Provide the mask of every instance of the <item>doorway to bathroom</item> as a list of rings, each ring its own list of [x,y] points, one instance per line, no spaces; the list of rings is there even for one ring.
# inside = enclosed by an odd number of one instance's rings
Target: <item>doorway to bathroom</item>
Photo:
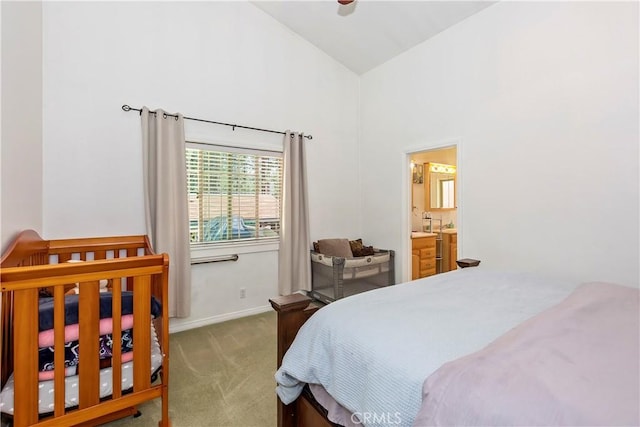
[[[411,189],[409,200],[409,224],[411,235],[407,271],[412,280],[457,269],[455,262],[458,257],[458,217],[460,194],[459,175],[458,144],[449,144],[406,154],[409,164],[409,185]]]

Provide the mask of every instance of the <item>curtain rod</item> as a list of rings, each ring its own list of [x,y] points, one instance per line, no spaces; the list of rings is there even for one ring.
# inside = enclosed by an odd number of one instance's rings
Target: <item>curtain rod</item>
[[[285,135],[285,132],[259,128],[245,126],[214,121],[196,118],[188,117],[184,116],[184,120],[189,120],[209,123],[228,126],[232,127],[234,131],[236,128],[240,128],[253,130],[265,132],[274,133]],[[122,108],[125,112],[132,111],[137,111],[141,114],[142,110],[131,107],[125,103]],[[310,140],[313,138],[312,135],[303,135],[303,137]],[[175,117],[177,121],[178,116],[171,114],[166,113],[165,116]]]

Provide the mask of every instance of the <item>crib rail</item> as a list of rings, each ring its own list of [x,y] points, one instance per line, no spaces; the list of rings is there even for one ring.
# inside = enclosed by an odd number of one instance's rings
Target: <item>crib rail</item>
[[[34,230],[25,230],[19,234],[5,252],[0,260],[0,266],[4,268],[20,266],[27,266],[44,264],[48,263],[48,241],[43,240]]]
[[[28,269],[18,267],[3,269],[0,273],[2,280],[2,291],[11,291],[36,288],[45,288],[49,286],[62,285],[84,281],[98,281],[105,278],[103,274],[107,273],[122,277],[130,277],[148,274],[155,274],[158,266],[158,261],[164,255],[155,255],[151,256],[137,257],[119,259],[101,260],[88,263],[43,265],[33,266]]]
[[[140,235],[135,236],[125,236],[75,239],[61,239],[49,241],[49,254],[65,254],[95,252],[101,252],[113,250],[136,250],[141,248],[145,251],[144,255],[149,255],[153,254],[150,248],[151,246],[146,236]],[[105,256],[99,256],[94,259],[101,259]]]
[[[14,376],[13,426],[93,425],[97,422],[104,422],[132,413],[133,406],[152,398],[163,397],[161,425],[168,425],[168,313],[166,299],[168,292],[168,258],[167,254],[153,255],[146,236],[134,236],[43,241],[35,232],[27,231],[22,233],[0,261],[0,289],[2,293],[2,386],[11,371]],[[65,348],[65,294],[69,287],[79,287],[78,298],[79,349],[90,349],[79,352],[78,368],[79,389],[77,406],[72,409],[65,408],[65,380],[64,351],[54,351],[54,405],[51,416],[43,417],[38,412],[39,391],[38,386],[38,303],[40,290],[48,290],[53,296],[54,327],[53,332],[55,349]],[[113,392],[110,397],[100,398],[100,362],[98,348],[100,313],[100,284],[103,278],[115,284],[112,288],[112,356],[111,360]],[[122,287],[117,284],[126,284],[126,289],[133,292],[133,357],[134,365],[133,388],[127,395],[121,390],[122,354],[120,344],[122,336]],[[154,322],[162,354],[163,372],[160,385],[151,386],[151,327],[150,308],[152,295],[163,302],[161,320]],[[71,259],[90,261],[82,263],[65,263]]]

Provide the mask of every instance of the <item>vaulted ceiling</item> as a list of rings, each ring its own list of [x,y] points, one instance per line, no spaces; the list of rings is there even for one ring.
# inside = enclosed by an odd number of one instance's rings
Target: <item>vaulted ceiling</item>
[[[320,1],[253,1],[252,3],[357,74],[361,74],[366,72],[489,6],[497,2],[493,1],[392,1],[358,0],[348,5],[340,5],[336,0],[324,0]]]

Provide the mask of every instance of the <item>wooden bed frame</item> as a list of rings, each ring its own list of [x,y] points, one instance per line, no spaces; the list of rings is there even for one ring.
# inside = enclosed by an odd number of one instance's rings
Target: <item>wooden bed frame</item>
[[[312,314],[325,304],[302,294],[292,294],[275,298],[269,300],[273,308],[277,313],[277,367],[280,368],[284,355],[291,345],[300,328]],[[327,411],[315,399],[307,386],[304,391],[295,401],[288,405],[283,404],[278,397],[277,406],[277,427],[341,427],[327,419]],[[458,260],[460,268],[479,266],[480,261],[472,259]]]
[[[168,274],[169,260],[167,254],[155,255],[146,236],[133,236],[52,240],[44,240],[32,229],[19,234],[0,260],[0,280],[2,304],[0,342],[2,358],[0,377],[3,387],[12,372],[15,381],[13,426],[93,426],[137,413],[136,405],[151,399],[161,398],[162,403],[160,426],[169,426],[168,405],[169,342],[168,327]],[[54,354],[54,369],[55,399],[53,413],[43,416],[38,412],[38,305],[39,291],[45,289],[54,296],[54,343],[57,348],[64,347],[65,292],[79,283],[79,320],[80,328],[79,345],[85,349],[95,345],[99,336],[99,282],[102,278],[117,283],[126,282],[126,289],[133,292],[134,357],[133,389],[126,393],[115,387],[111,396],[104,398],[99,397],[99,379],[100,361],[97,352],[81,352],[78,365],[79,389],[79,402],[76,408],[65,408],[65,392],[64,352],[59,351]],[[162,305],[162,315],[153,321],[162,354],[159,384],[151,385],[151,348],[150,305],[152,294]],[[113,342],[121,342],[121,286],[112,286]],[[114,344],[112,363],[113,384],[121,384],[122,365],[120,346]],[[66,263],[71,259],[79,259],[87,262]]]
[[[323,305],[300,293],[274,298],[269,300],[273,308],[277,313],[277,368],[281,366],[284,355],[292,343],[298,331],[308,318]],[[316,401],[306,387],[304,392],[295,401],[288,405],[283,404],[278,398],[277,415],[277,427],[332,427],[338,425],[328,420],[326,410]]]

